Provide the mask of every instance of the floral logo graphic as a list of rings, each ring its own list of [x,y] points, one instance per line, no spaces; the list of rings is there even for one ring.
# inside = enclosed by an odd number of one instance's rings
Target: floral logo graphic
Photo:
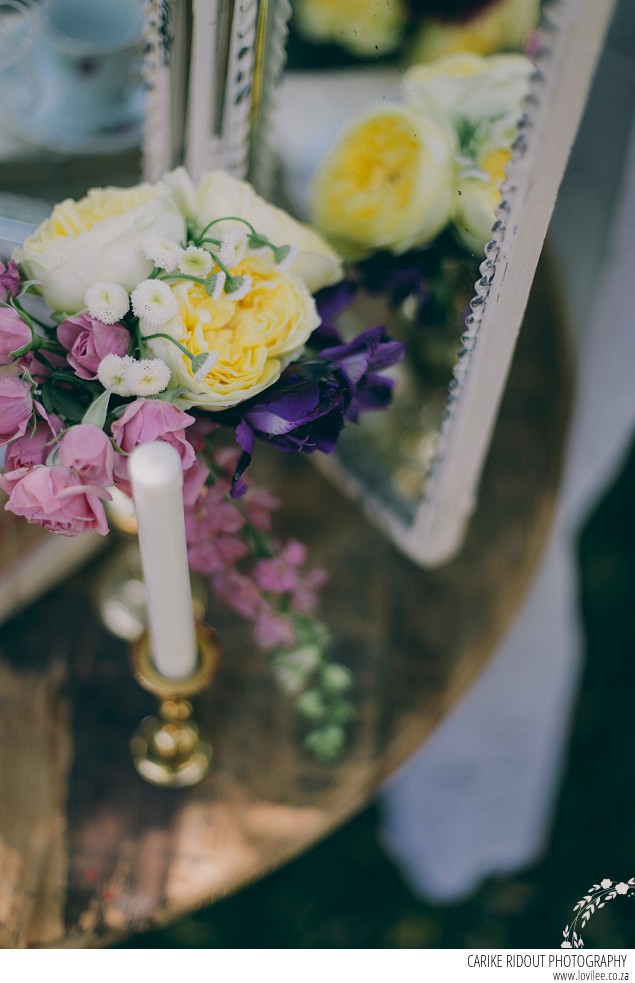
[[[635,878],[615,883],[606,877],[598,884],[592,885],[588,892],[574,907],[575,914],[571,924],[566,926],[563,932],[563,940],[560,948],[583,948],[584,944],[580,930],[586,925],[594,911],[603,907],[608,902],[613,900],[617,895],[635,897]]]

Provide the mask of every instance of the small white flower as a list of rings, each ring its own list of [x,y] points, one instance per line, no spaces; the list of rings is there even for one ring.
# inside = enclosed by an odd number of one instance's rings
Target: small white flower
[[[224,287],[225,292],[230,299],[234,301],[238,301],[244,298],[251,289],[252,285],[252,278],[248,275],[238,276],[228,278]]]
[[[195,378],[198,380],[204,379],[207,375],[214,367],[220,356],[219,352],[214,350],[214,351],[209,352],[205,361],[201,366],[194,374]]]
[[[144,281],[136,287],[131,296],[133,310],[136,316],[144,319],[150,328],[159,328],[178,314],[178,304],[176,298],[167,284],[159,280],[150,279]]]
[[[145,258],[153,262],[155,266],[169,273],[173,272],[177,267],[185,251],[175,242],[167,238],[149,237],[143,241],[142,247]]]
[[[126,380],[127,369],[134,360],[129,356],[119,356],[115,354],[108,354],[101,361],[99,365],[97,374],[100,382],[105,389],[109,389],[118,395],[123,396],[133,395]]]
[[[178,268],[181,273],[185,275],[205,278],[210,274],[214,266],[214,260],[208,251],[200,247],[190,246],[185,251],[178,262]]]
[[[171,375],[170,369],[162,359],[144,359],[139,361],[132,359],[125,369],[125,383],[133,396],[148,396],[155,395],[166,389],[169,384]]]
[[[604,878],[601,882],[601,887],[606,890],[612,886],[612,881],[609,879]]]
[[[629,891],[629,884],[622,882],[615,885],[615,890],[617,894],[624,895]]]
[[[246,255],[248,243],[246,227],[236,226],[222,233],[219,254],[220,262],[226,267],[230,269],[239,264]]]
[[[276,269],[279,271],[283,271],[292,265],[296,259],[298,254],[297,248],[293,246],[289,246],[284,256],[280,261],[276,263]]]
[[[211,296],[214,301],[218,302],[224,290],[226,279],[226,274],[221,271],[213,275],[213,288]],[[210,319],[211,321],[211,314]]]
[[[93,317],[105,324],[115,324],[128,312],[130,304],[130,298],[125,288],[116,283],[99,281],[93,284],[85,291],[84,301],[89,314]]]

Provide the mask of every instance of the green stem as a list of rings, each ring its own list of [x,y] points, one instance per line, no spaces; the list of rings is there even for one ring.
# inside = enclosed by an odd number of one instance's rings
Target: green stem
[[[201,232],[198,240],[199,244],[203,241],[203,238],[209,229],[220,222],[229,221],[234,221],[242,223],[248,227],[253,235],[257,234],[255,229],[252,224],[242,217],[234,216],[224,216],[224,217],[216,219],[207,224]]]

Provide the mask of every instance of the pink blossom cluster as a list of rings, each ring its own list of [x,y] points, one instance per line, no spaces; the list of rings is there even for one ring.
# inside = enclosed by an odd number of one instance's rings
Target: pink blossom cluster
[[[304,572],[308,552],[305,545],[293,539],[282,545],[271,538],[272,512],[280,502],[264,488],[252,487],[240,502],[230,499],[231,482],[239,452],[231,448],[219,448],[214,452],[212,461],[216,476],[214,483],[206,486],[186,511],[186,530],[190,568],[208,577],[213,592],[233,610],[253,623],[256,643],[265,650],[292,647],[296,644],[294,615],[311,616],[317,606],[319,590],[327,579],[326,571],[317,568]],[[271,555],[258,557],[259,550]]]

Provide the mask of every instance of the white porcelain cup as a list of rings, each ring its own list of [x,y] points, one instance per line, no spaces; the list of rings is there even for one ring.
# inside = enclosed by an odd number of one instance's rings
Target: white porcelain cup
[[[44,0],[42,7],[42,35],[49,56],[53,83],[59,85],[63,94],[63,102],[68,111],[95,112],[115,110],[123,101],[129,89],[143,29],[143,8],[141,0]]]

